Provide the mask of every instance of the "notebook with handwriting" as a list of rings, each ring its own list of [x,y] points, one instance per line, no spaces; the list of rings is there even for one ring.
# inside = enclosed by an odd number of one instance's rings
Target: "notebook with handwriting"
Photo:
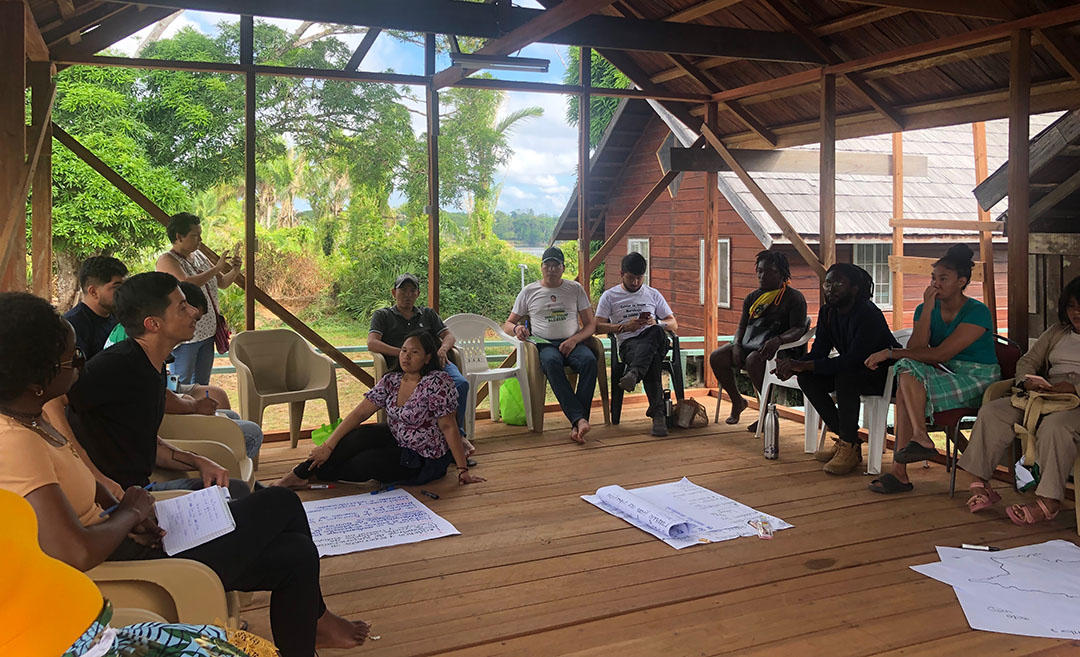
[[[162,542],[166,554],[172,556],[203,544],[235,530],[236,524],[227,503],[226,489],[218,486],[212,486],[188,494],[154,503],[159,526],[167,532]]]

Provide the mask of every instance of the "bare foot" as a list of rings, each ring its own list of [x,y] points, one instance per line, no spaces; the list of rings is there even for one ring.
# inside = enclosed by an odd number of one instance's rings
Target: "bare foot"
[[[476,452],[475,446],[467,439],[463,439],[463,444],[465,451],[466,458],[472,455]]]
[[[747,408],[749,404],[741,395],[737,400],[732,400],[732,407],[730,415],[725,421],[726,424],[731,425],[738,423],[742,412]]]
[[[591,426],[588,421],[584,419],[580,419],[576,426],[578,433],[578,441],[581,445],[585,443],[585,437],[588,432],[591,431]]]
[[[323,649],[347,649],[361,645],[368,638],[370,631],[370,625],[363,621],[351,621],[326,610],[318,620],[316,638],[316,648]]]
[[[579,430],[577,426],[573,426],[570,432],[569,436],[572,441],[578,444],[584,444],[584,440],[579,436]]]
[[[296,476],[291,470],[280,479],[272,484],[274,486],[285,487],[294,490],[303,490],[308,489],[309,485],[308,481]]]

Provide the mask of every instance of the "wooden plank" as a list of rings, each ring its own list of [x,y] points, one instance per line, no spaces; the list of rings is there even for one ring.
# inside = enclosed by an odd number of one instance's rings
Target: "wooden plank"
[[[890,270],[897,272],[919,276],[928,276],[932,273],[934,265],[938,258],[911,256],[901,256],[891,255],[889,259]],[[983,261],[975,261],[975,265],[972,270],[971,282],[978,282],[982,280],[984,265]]]
[[[578,279],[588,296],[590,288],[590,245],[587,222],[589,216],[590,158],[589,140],[590,136],[591,99],[588,88],[591,84],[591,67],[592,51],[588,48],[582,48],[579,57],[579,81],[585,88],[578,98],[578,203]]]
[[[364,58],[370,50],[378,36],[381,32],[381,28],[369,28],[344,68],[345,71],[357,71]]]
[[[929,0],[841,0],[846,3],[903,9],[915,12],[948,15],[1006,21],[1015,18],[1012,12],[1002,4],[995,2],[986,2],[979,0],[947,0],[943,1]]]
[[[845,31],[907,12],[907,9],[894,7],[881,7],[862,10],[824,22],[811,28],[812,32],[817,36],[826,36]]]
[[[798,149],[784,149],[768,150],[731,148],[731,153],[746,170],[752,172],[778,172],[818,174],[820,165],[820,154],[814,150]],[[882,153],[837,152],[835,158],[836,174],[849,174],[883,176],[892,176],[892,155]],[[730,170],[719,154],[710,149],[669,148],[672,169],[679,171],[726,171]],[[913,176],[925,177],[927,170],[927,156],[907,155],[904,159],[904,168]]]
[[[426,89],[426,106],[428,173],[428,305],[437,312],[440,306],[440,268],[441,264],[440,247],[440,202],[438,144],[440,129],[439,104],[439,94],[434,84],[427,84]],[[436,44],[436,34],[426,34],[425,39],[425,73],[432,76],[435,72]]]
[[[705,358],[704,363],[708,361],[708,355],[716,348],[718,341],[719,263],[718,259],[719,221],[719,201],[718,174],[714,172],[706,172],[705,178],[704,211],[704,252],[703,265],[704,329],[703,333]],[[719,104],[710,102],[706,107],[706,119],[703,129],[711,132],[717,128]],[[717,386],[718,382],[710,366],[704,367],[706,387],[712,388]]]
[[[716,12],[739,3],[743,0],[705,0],[705,1],[674,13],[663,19],[670,22],[689,22]]]
[[[256,253],[258,249],[256,233],[256,188],[257,180],[256,157],[256,105],[257,99],[254,66],[254,24],[252,15],[242,15],[240,21],[240,63],[246,68],[245,77],[245,180],[244,207],[245,211],[244,272],[253,284],[257,281],[256,266]],[[254,285],[253,288],[245,291],[245,325],[247,330],[254,330],[256,325]]]
[[[1029,177],[1039,171],[1048,163],[1060,154],[1067,153],[1068,145],[1075,135],[1080,132],[1080,112],[1070,112],[1057,120],[1037,135],[1030,144],[1028,157]],[[981,208],[989,210],[1008,195],[1008,172],[1007,165],[1003,165],[976,187],[974,194]]]
[[[508,55],[532,43],[588,16],[597,12],[611,4],[615,0],[565,0],[559,4],[544,11],[527,22],[499,38],[488,42],[472,54],[495,56]],[[480,69],[468,69],[452,67],[435,74],[431,84],[437,89],[447,86],[474,73]]]
[[[25,257],[25,242],[19,239],[25,240],[25,231],[19,232],[26,199],[23,181],[29,182],[26,169],[25,91],[24,6],[22,2],[2,1],[0,5],[0,254],[0,292],[16,288],[7,275],[13,252],[20,251]]]
[[[655,201],[679,174],[674,171],[670,171],[665,174],[660,179],[607,239],[598,251],[591,259],[588,267],[594,271],[598,265],[604,261],[607,256],[632,228],[640,217],[644,215]]]
[[[701,131],[707,141],[718,152],[728,165],[737,175],[754,197],[762,206],[794,247],[819,277],[823,280],[825,275],[825,269],[816,256],[803,239],[795,230],[767,195],[753,179],[749,174],[734,158],[715,133],[711,130],[707,124],[702,124]]]
[[[38,28],[36,20],[29,6],[28,2],[24,2],[24,44],[26,56],[31,62],[48,62],[50,58],[49,50],[44,41],[41,33]]]
[[[1080,56],[1068,46],[1063,38],[1057,34],[1037,27],[1032,33],[1035,37],[1067,74],[1080,84]]]
[[[894,167],[891,173],[893,217],[902,221],[904,215],[903,198],[904,192],[903,183],[906,163],[903,154],[903,136],[901,132],[893,132],[892,137],[892,159]],[[898,269],[893,271],[890,267],[893,311],[892,326],[893,330],[898,330],[904,327],[904,311],[905,305],[904,282],[904,273]],[[901,227],[893,226],[892,235],[892,255],[902,258],[904,251],[903,231]]]
[[[819,178],[819,255],[823,266],[828,270],[836,261],[836,77],[824,73],[822,77],[820,109],[821,136]]]
[[[52,135],[50,109],[55,97],[56,88],[52,78],[53,67],[49,64],[32,64],[27,70],[32,93],[32,106],[33,123],[37,130],[45,130],[40,136],[41,146],[32,182],[31,213],[31,230],[32,282],[30,288],[34,294],[48,300],[53,299],[52,280]]]
[[[1080,170],[1061,183],[1056,185],[1052,191],[1048,193],[1033,204],[1028,213],[1028,219],[1029,223],[1034,221],[1053,208],[1080,188]],[[1010,233],[1010,241],[1013,237],[1011,231]],[[1012,229],[1012,224],[1010,223],[1010,232]]]
[[[985,233],[1000,232],[1004,229],[1005,222],[950,220],[935,220],[901,219],[894,218],[889,220],[889,226],[897,228],[927,228],[962,231],[972,231]]]
[[[1028,284],[1029,182],[1029,128],[1031,69],[1031,33],[1025,29],[1011,34],[1010,72],[1008,188],[1010,213],[1007,220],[1008,242],[1008,328],[1010,339],[1023,346],[1027,346],[1029,330],[1028,312],[1029,290]]]
[[[994,249],[991,235],[987,232],[980,232],[980,258],[984,261],[983,282],[983,300],[990,311],[992,325],[996,333],[998,326],[996,288],[996,283],[994,273]],[[974,122],[972,126],[975,163],[975,182],[977,187],[988,177],[988,162],[985,127],[985,122]],[[979,223],[991,224],[989,212],[977,206]]]

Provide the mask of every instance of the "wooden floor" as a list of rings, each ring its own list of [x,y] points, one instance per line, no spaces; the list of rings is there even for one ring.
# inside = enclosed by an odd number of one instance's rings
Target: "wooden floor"
[[[1078,541],[1070,509],[1053,522],[1030,531],[1011,524],[1001,508],[977,516],[967,513],[962,493],[950,500],[943,467],[914,468],[915,493],[882,497],[865,489],[869,478],[860,473],[842,477],[828,476],[802,449],[802,426],[784,419],[781,459],[764,461],[759,442],[741,426],[716,425],[650,438],[641,405],[629,405],[620,426],[597,425],[584,448],[568,442],[563,419],[549,413],[544,434],[479,421],[475,472],[489,478],[487,483],[458,487],[452,477],[424,486],[442,495],[440,501],[416,496],[457,527],[461,536],[322,559],[322,585],[328,607],[341,614],[370,621],[379,639],[352,651],[322,651],[326,655],[417,656],[423,655],[651,657],[685,655],[1080,655],[1080,643],[970,631],[951,588],[911,571],[907,566],[935,561],[934,546],[973,543],[1010,547],[1057,538]],[[745,538],[677,551],[578,498],[610,483],[631,488],[676,480],[682,477],[795,524],[769,541]],[[260,477],[267,482],[308,453],[309,444],[292,451],[286,443],[264,447]],[[270,637],[264,593],[244,615],[255,631]],[[371,487],[301,493],[305,499],[351,494]],[[1019,497],[998,482],[1007,503]]]

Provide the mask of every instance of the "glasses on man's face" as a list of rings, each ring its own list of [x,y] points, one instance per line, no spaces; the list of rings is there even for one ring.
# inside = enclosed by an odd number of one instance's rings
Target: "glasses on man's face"
[[[847,287],[848,285],[847,281],[841,281],[826,281],[822,283],[823,289],[842,289]]]
[[[72,358],[66,361],[59,363],[59,367],[62,369],[68,369],[81,370],[84,366],[86,362],[86,357],[80,348],[76,347]]]
[[[564,266],[556,261],[550,261],[542,263],[542,269],[549,270],[556,270]]]

